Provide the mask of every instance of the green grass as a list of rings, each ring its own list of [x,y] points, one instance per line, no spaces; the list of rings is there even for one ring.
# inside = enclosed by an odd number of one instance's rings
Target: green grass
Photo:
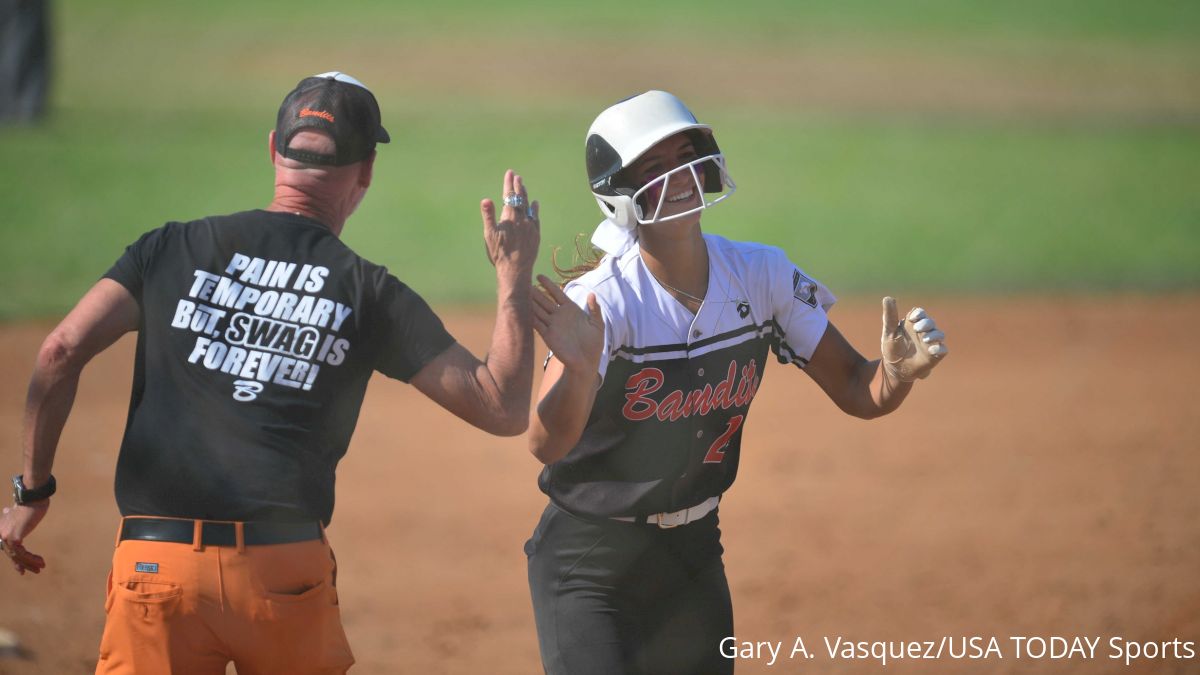
[[[582,134],[598,110],[669,62],[789,54],[830,47],[835,54],[912,53],[929,63],[950,65],[982,58],[1017,75],[1071,61],[1080,73],[1094,60],[1140,81],[1168,72],[1184,85],[1200,83],[1200,4],[1187,2],[1126,3],[1115,0],[978,3],[937,0],[907,3],[761,0],[757,2],[616,3],[560,6],[537,2],[409,4],[372,0],[335,12],[316,2],[82,3],[58,4],[58,73],[52,118],[37,128],[0,128],[0,318],[63,312],[140,233],[164,222],[263,206],[270,200],[271,176],[264,145],[280,97],[301,76],[334,66],[352,71],[377,89],[394,143],[380,150],[375,185],[345,231],[346,242],[406,280],[434,302],[478,302],[490,299],[494,280],[483,256],[477,202],[498,195],[503,169],[520,169],[544,210],[542,271],[549,270],[549,250],[594,227],[600,215],[585,187],[581,158]],[[725,98],[721,81],[687,95],[703,118],[714,123],[740,192],[704,216],[707,231],[776,244],[837,292],[1175,289],[1200,287],[1200,116],[1188,98],[1161,113],[1003,114],[861,107],[845,110],[776,103],[772,97]],[[633,45],[653,46],[645,74],[613,73],[613,81],[578,82],[554,69],[555,56],[576,48],[598,58]],[[441,60],[458,48],[495,52],[496,72],[466,72]],[[511,57],[506,40],[536,47]]]
[[[708,0],[609,0],[602,4],[548,0],[458,0],[438,3],[394,0],[354,0],[331,12],[331,5],[307,0],[257,0],[251,3],[222,0],[200,3],[129,0],[101,3],[74,0],[62,3],[64,20],[87,25],[92,34],[118,35],[132,33],[195,36],[255,35],[268,40],[280,35],[373,35],[401,39],[428,35],[484,37],[501,51],[506,37],[528,39],[546,28],[583,37],[606,37],[616,50],[636,39],[660,39],[672,29],[756,41],[794,36],[851,35],[903,40],[937,37],[977,39],[984,36],[1020,40],[1114,39],[1132,41],[1194,40],[1200,27],[1200,6],[1189,0],[1157,0],[1140,4],[1126,0],[1009,0],[1000,3],[965,0]],[[330,50],[344,45],[335,39],[321,44],[297,44],[298,50]]]
[[[1169,289],[1200,286],[1200,201],[1195,188],[1200,180],[1200,134],[1153,128],[984,128],[939,124],[893,124],[840,120],[761,126],[753,133],[732,135],[733,148],[753,160],[734,163],[742,192],[728,203],[730,214],[712,212],[710,230],[725,222],[746,222],[730,234],[777,243],[833,286],[853,290],[884,290],[888,287],[974,291]]]

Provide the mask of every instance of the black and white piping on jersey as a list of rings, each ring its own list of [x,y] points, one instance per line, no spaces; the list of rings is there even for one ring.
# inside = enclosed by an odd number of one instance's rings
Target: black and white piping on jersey
[[[777,337],[775,344],[777,348],[777,356],[780,363],[793,363],[798,367],[802,368],[808,364],[809,360],[802,357],[798,356],[790,346],[784,339],[785,334],[782,328],[772,319],[766,323],[773,324]]]
[[[698,356],[762,337],[775,337],[774,343],[778,348],[777,353],[781,363],[793,363],[800,367],[807,365],[808,360],[798,356],[790,346],[784,341],[785,333],[778,323],[772,318],[761,324],[750,324],[688,344],[681,343],[643,347],[621,346],[612,351],[610,358],[623,357],[634,362],[657,361]]]

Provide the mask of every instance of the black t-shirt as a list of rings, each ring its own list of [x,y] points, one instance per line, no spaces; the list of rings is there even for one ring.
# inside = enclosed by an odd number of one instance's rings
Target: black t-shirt
[[[140,303],[141,315],[130,409],[116,472],[116,495],[121,514],[232,520],[331,520],[336,464],[346,452],[373,369],[405,382],[455,341],[422,298],[382,267],[360,258],[321,223],[301,216],[260,210],[167,225],[145,234],[104,275],[124,285]]]

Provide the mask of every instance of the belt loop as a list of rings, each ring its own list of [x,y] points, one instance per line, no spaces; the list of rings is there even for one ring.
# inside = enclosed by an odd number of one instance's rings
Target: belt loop
[[[199,520],[193,520],[193,551],[201,551],[203,547],[203,521]]]
[[[121,541],[121,537],[123,533],[123,530],[125,519],[123,516],[120,520],[116,536],[116,540],[114,544],[114,548],[119,547]]]
[[[235,531],[235,539],[237,551],[240,555],[245,553],[245,544],[244,527],[245,523],[241,521],[237,521],[234,523]]]

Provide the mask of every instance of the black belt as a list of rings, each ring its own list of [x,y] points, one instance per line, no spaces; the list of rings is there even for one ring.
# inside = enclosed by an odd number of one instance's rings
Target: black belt
[[[322,535],[321,525],[316,522],[299,522],[295,523],[260,521],[249,521],[242,524],[244,545],[267,545],[292,543],[320,539]],[[191,544],[194,540],[194,520],[143,518],[124,518],[119,540],[140,540]],[[201,544],[205,546],[236,546],[235,523],[202,521]]]

